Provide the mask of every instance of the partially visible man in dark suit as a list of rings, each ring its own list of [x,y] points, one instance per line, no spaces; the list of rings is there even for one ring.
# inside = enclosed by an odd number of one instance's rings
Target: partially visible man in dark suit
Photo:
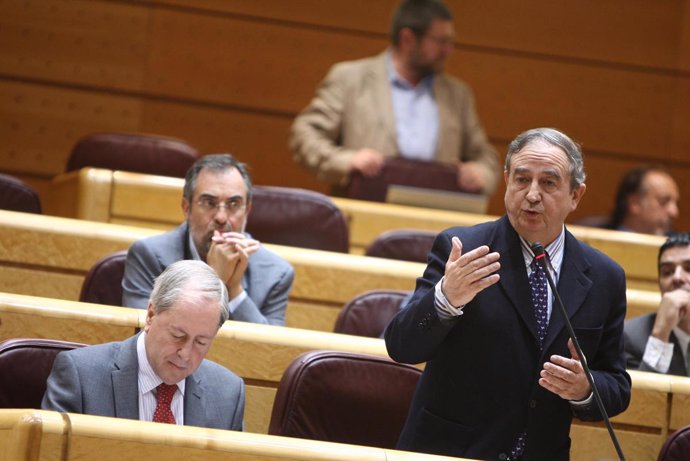
[[[288,296],[295,275],[290,264],[278,255],[266,249],[244,232],[252,204],[252,183],[246,166],[228,153],[202,156],[187,172],[182,199],[182,207],[186,221],[173,231],[136,241],[128,251],[122,284],[123,292],[122,306],[146,309],[154,279],[169,265],[184,258],[204,261],[214,269],[227,286],[230,298],[228,306],[230,319],[256,323],[284,325]]]
[[[625,272],[607,256],[575,239],[564,227],[565,218],[576,208],[585,191],[585,175],[581,148],[563,133],[549,128],[538,128],[520,134],[509,146],[504,169],[506,215],[496,221],[445,230],[436,237],[424,275],[418,279],[413,298],[386,327],[385,338],[390,357],[403,363],[427,362],[398,444],[400,449],[490,460],[569,460],[570,445],[569,431],[573,415],[584,420],[601,419],[592,391],[540,266],[533,264],[532,243],[542,242],[552,262],[552,273],[608,414],[615,415],[626,409],[630,396],[630,379],[625,370],[622,335],[626,308]]]
[[[690,233],[676,233],[671,235],[660,248],[658,258],[659,286],[662,296],[657,312],[644,315],[626,321],[624,329],[625,337],[625,350],[628,369],[632,369],[686,376],[690,374],[688,346],[690,342]]]
[[[227,320],[227,289],[211,268],[202,262],[185,260],[170,265],[156,280],[148,307],[144,332],[124,341],[80,348],[58,354],[47,382],[47,387],[41,408],[57,411],[142,420],[221,429],[242,430],[245,394],[243,380],[222,366],[204,359],[220,326]]]

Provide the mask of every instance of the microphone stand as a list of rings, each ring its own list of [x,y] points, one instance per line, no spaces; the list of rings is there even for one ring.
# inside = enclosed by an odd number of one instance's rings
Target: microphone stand
[[[586,358],[579,344],[563,303],[558,292],[549,270],[546,265],[546,254],[543,245],[538,242],[534,242],[531,247],[537,261],[541,265],[564,319],[570,338],[571,338],[581,362],[584,371],[592,390],[594,398],[602,415],[611,439],[619,457],[620,461],[625,461],[625,458],[606,411],[597,388],[596,387],[590,370],[587,364]]]

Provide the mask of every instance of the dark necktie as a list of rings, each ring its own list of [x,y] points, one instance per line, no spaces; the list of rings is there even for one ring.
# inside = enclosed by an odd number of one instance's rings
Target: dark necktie
[[[169,385],[162,382],[157,388],[156,396],[157,400],[157,405],[153,417],[153,422],[158,422],[172,424],[176,423],[175,418],[172,412],[170,404],[177,388],[177,385]]]
[[[548,325],[548,294],[547,279],[542,265],[537,262],[535,258],[532,262],[532,272],[529,278],[529,282],[531,289],[533,306],[537,324],[537,333],[541,347],[543,343]]]
[[[529,277],[529,283],[531,288],[532,300],[537,326],[537,333],[541,350],[548,326],[548,296],[547,279],[543,269],[542,265],[538,263],[535,256],[531,264],[532,271]],[[524,430],[518,437],[516,442],[511,452],[511,459],[518,459],[523,453],[525,449],[527,440],[527,435]]]

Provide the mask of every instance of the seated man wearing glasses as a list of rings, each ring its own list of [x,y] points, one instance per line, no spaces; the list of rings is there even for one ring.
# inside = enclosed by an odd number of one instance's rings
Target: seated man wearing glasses
[[[204,155],[187,171],[181,205],[187,221],[172,231],[135,242],[128,251],[124,276],[122,281],[123,295],[122,306],[146,309],[155,278],[163,272],[168,265],[183,259],[201,260],[211,266],[225,283],[229,293],[229,318],[233,320],[280,325],[284,325],[288,294],[294,280],[294,270],[288,262],[266,249],[244,232],[248,216],[251,209],[252,185],[246,166],[229,154]]]

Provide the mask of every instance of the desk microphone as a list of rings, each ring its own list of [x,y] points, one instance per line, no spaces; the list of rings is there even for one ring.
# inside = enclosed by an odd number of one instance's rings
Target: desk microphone
[[[547,265],[547,257],[544,248],[540,242],[535,242],[530,246],[533,252],[537,263],[541,265],[561,312],[570,337],[582,364],[585,374],[592,389],[593,395],[600,411],[602,415],[611,439],[619,457],[620,461],[625,461],[625,458],[605,409],[599,393],[596,387],[590,370],[587,364],[586,358],[575,335],[572,325],[568,317],[567,312],[558,292]],[[548,263],[550,267],[550,261]]]

